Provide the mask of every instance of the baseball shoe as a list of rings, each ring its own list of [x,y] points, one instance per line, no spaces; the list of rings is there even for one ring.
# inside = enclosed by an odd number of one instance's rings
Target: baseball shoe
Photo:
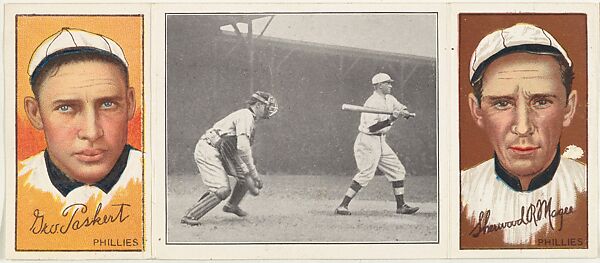
[[[182,217],[181,222],[182,224],[186,224],[192,226],[196,226],[201,224],[199,220],[200,219],[195,219],[187,216],[183,216],[185,217]]]
[[[340,206],[335,209],[335,214],[342,215],[351,215],[351,213],[348,208],[343,206]]]
[[[397,214],[412,214],[416,213],[419,209],[419,207],[412,207],[406,204],[403,204],[402,207],[398,208],[396,211]]]
[[[238,216],[239,217],[244,217],[248,215],[248,213],[243,210],[238,206],[236,206],[232,205],[228,203],[223,206],[223,211],[227,213],[232,213]]]

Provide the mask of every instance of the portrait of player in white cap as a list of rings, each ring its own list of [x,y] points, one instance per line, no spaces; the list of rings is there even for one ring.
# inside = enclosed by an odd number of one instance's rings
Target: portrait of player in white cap
[[[126,147],[127,135],[127,121],[131,119],[135,110],[134,90],[129,87],[128,80],[127,62],[120,47],[110,39],[83,30],[64,28],[41,45],[32,56],[29,69],[30,79],[34,96],[25,98],[25,107],[29,120],[34,127],[44,131],[48,148],[44,153],[47,165],[53,165],[66,176],[73,181],[85,184],[95,184],[105,178],[125,151],[129,154],[130,147]]]
[[[17,203],[18,219],[18,230],[28,226],[28,230],[17,233],[17,247],[23,249],[50,249],[67,250],[90,249],[102,250],[109,243],[100,239],[80,234],[69,222],[69,218],[95,211],[98,217],[108,216],[114,219],[97,224],[85,224],[86,228],[110,238],[106,231],[110,229],[130,230],[122,232],[130,237],[127,246],[121,249],[140,249],[142,244],[141,231],[142,165],[142,152],[128,144],[128,125],[136,110],[136,96],[134,88],[130,86],[129,65],[122,47],[110,38],[96,33],[80,29],[64,27],[39,44],[31,56],[28,69],[29,82],[33,96],[26,96],[22,104],[30,125],[44,134],[46,148],[20,162],[18,173],[19,193]],[[62,242],[58,245],[49,242],[59,231],[62,237],[68,237],[74,242]],[[44,225],[50,223],[59,226],[53,230]],[[36,197],[48,197],[43,203]]]
[[[551,33],[536,25],[525,23],[518,23],[509,27],[496,30],[483,37],[472,54],[469,65],[469,79],[472,90],[468,97],[468,104],[472,120],[487,138],[493,151],[493,157],[461,172],[461,248],[496,248],[557,247],[580,248],[585,247],[587,234],[576,234],[578,225],[586,222],[587,212],[587,188],[586,165],[576,160],[582,156],[582,149],[571,145],[568,152],[561,155],[560,141],[563,130],[570,126],[576,113],[579,90],[586,87],[573,87],[574,65],[567,51]],[[573,238],[577,242],[567,243],[553,242],[558,238]]]

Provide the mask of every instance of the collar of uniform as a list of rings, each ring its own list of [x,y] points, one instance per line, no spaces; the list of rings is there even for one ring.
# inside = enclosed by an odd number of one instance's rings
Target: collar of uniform
[[[65,197],[73,190],[84,185],[84,183],[76,181],[65,175],[51,160],[47,150],[44,153],[44,157],[48,174],[51,182],[58,191]],[[102,180],[92,185],[99,188],[107,194],[117,182],[127,165],[129,153],[132,148],[130,145],[126,145],[123,150],[116,163],[108,174]]]
[[[379,93],[375,91],[374,90],[373,95],[375,95],[383,99],[387,98],[386,97],[386,94],[379,94]]]
[[[251,112],[254,119],[256,120],[257,118],[256,114],[254,112],[251,107],[246,108]]]
[[[500,179],[510,187],[514,190],[520,192],[527,192],[535,190],[540,188],[545,185],[551,181],[560,163],[560,156],[559,151],[560,147],[558,147],[554,158],[549,167],[539,174],[532,179],[527,190],[522,190],[522,187],[520,181],[516,176],[510,175],[502,165],[495,154],[494,155],[495,172]]]

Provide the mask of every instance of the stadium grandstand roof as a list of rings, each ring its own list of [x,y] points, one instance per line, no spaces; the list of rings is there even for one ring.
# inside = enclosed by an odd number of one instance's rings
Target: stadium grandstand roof
[[[427,14],[423,15],[373,14],[364,15],[360,14],[311,14],[305,15],[277,14],[273,15],[267,14],[251,15],[212,14],[198,17],[202,22],[202,28],[210,27],[217,32],[221,32],[225,41],[235,41],[235,35],[247,36],[247,21],[252,20],[253,24],[254,45],[261,46],[267,45],[282,48],[287,48],[312,52],[360,57],[369,57],[389,61],[401,60],[419,64],[433,64],[437,55],[435,32],[436,28],[434,16]],[[423,34],[413,34],[420,30],[428,30],[431,35],[423,39]],[[409,28],[407,33],[403,28]]]

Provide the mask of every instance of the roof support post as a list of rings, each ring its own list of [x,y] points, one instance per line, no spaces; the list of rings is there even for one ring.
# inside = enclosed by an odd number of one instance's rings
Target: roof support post
[[[253,20],[248,18],[247,22],[248,28],[247,40],[248,46],[247,44],[248,49],[249,61],[249,71],[250,93],[252,93],[256,91],[254,85],[254,79],[255,75],[254,68],[254,49],[253,24]]]

